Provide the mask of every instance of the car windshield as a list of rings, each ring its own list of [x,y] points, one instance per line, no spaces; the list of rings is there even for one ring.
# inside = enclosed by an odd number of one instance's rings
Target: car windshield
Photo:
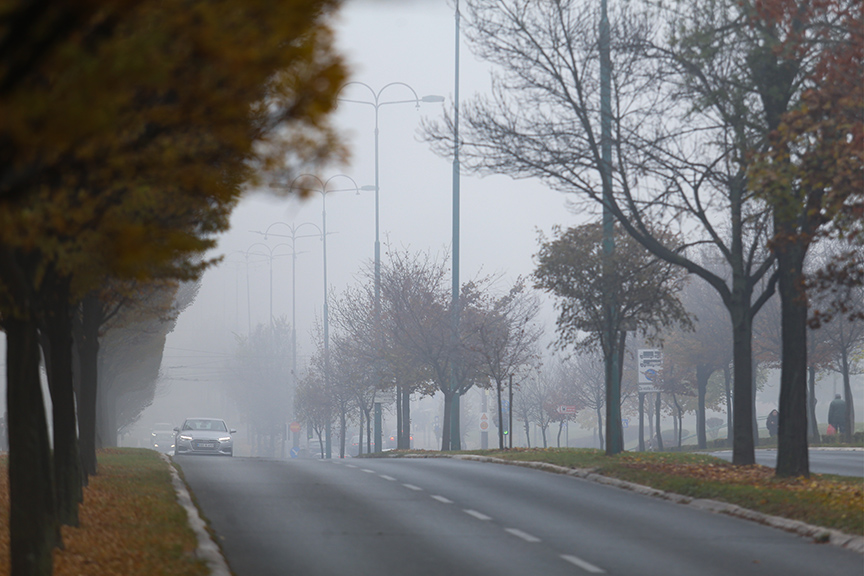
[[[183,430],[194,430],[217,431],[227,431],[227,428],[225,424],[222,420],[210,419],[191,419],[184,422]]]

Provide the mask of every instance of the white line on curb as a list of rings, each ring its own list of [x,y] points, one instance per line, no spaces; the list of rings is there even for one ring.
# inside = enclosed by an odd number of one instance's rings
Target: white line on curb
[[[172,478],[172,482],[180,505],[186,510],[190,527],[196,535],[198,543],[196,551],[196,556],[204,560],[210,571],[210,576],[231,576],[231,573],[219,548],[211,538],[206,529],[205,525],[192,501],[188,491],[172,462],[165,454],[159,455],[168,463]]]

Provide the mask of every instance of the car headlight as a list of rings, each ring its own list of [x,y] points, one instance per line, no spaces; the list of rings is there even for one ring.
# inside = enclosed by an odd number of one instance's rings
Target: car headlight
[[[184,440],[191,441],[192,439],[193,438],[189,435],[182,435],[182,433],[179,437],[179,439]]]
[[[154,437],[156,436],[156,433],[154,432],[150,434]]]
[[[227,442],[231,440],[231,437],[229,436],[225,437],[223,437],[219,438],[219,441],[222,442]]]

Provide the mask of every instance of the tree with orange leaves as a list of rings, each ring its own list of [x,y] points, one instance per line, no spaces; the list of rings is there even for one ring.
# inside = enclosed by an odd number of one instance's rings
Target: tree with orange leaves
[[[831,235],[854,239],[860,231],[864,183],[864,41],[864,4],[847,0],[760,0],[754,4],[748,26],[754,41],[748,55],[753,77],[759,80],[755,89],[763,104],[763,119],[767,130],[765,146],[757,154],[749,175],[750,185],[771,207],[773,215],[773,236],[770,245],[777,259],[783,323],[777,473],[783,477],[809,474],[806,434],[807,333],[808,307],[805,285],[804,264],[809,248],[821,237]]]
[[[71,497],[54,479],[74,480],[76,424],[75,398],[72,394],[70,319],[74,305],[112,277],[137,280],[194,278],[208,265],[198,259],[214,243],[246,185],[264,172],[323,162],[342,152],[327,120],[346,70],[334,50],[328,18],[339,0],[244,1],[230,0],[171,2],[108,0],[42,3],[1,0],[0,21],[0,320],[7,337],[7,384],[10,438],[11,574],[50,574],[52,548],[57,542],[57,521],[74,522],[74,517],[57,518],[57,504]],[[53,340],[47,347],[55,437],[73,441],[55,445],[52,463],[39,378],[40,335]]]

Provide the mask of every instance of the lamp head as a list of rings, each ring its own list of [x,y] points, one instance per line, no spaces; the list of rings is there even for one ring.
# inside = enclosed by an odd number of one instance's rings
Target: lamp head
[[[428,103],[437,103],[442,102],[446,99],[442,96],[438,95],[426,95],[421,98],[421,102]]]

